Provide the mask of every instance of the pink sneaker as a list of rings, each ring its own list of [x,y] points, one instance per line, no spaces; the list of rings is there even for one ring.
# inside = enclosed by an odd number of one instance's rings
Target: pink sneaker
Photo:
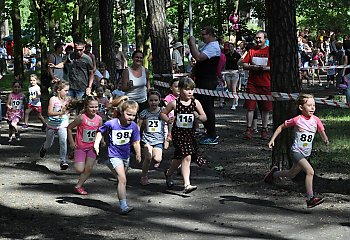
[[[81,195],[88,195],[88,194],[83,187],[75,187],[74,190],[75,188],[75,192]]]
[[[150,184],[149,181],[148,176],[143,176],[145,177],[141,177],[140,182],[141,185],[146,186]]]

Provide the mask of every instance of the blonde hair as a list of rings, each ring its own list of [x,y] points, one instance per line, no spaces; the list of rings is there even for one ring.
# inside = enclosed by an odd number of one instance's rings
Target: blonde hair
[[[40,84],[40,81],[37,75],[35,74],[30,74],[30,79],[33,78],[37,81],[38,84]]]
[[[138,110],[139,107],[137,102],[132,100],[128,100],[126,101],[125,101],[121,104],[120,108],[121,112],[123,112],[127,109],[129,108]]]
[[[301,93],[300,94],[297,99],[296,101],[296,105],[297,107],[302,106],[306,103],[309,98],[313,98],[315,97],[311,94]]]

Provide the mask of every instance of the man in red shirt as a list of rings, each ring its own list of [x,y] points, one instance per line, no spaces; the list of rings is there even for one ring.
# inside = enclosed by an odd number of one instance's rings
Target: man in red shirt
[[[269,47],[265,43],[267,36],[266,32],[262,31],[258,31],[255,36],[256,46],[248,51],[247,55],[243,58],[243,68],[249,71],[249,76],[246,91],[251,94],[266,95],[271,95],[271,91],[270,88],[271,84],[270,77],[270,64]],[[267,101],[245,100],[245,106],[247,109],[247,129],[245,132],[245,139],[251,139],[253,132],[252,125],[254,113],[255,108],[257,103],[260,111],[262,112],[262,123],[263,127],[261,131],[261,138],[266,140],[268,137],[267,127],[268,123],[269,113],[272,109],[272,101]]]

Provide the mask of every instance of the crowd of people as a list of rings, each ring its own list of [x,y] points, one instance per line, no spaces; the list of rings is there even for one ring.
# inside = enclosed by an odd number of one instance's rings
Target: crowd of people
[[[166,186],[171,189],[174,185],[173,174],[179,170],[183,179],[184,193],[188,194],[198,188],[190,182],[190,165],[192,161],[201,166],[207,162],[199,153],[196,136],[201,121],[205,129],[204,135],[198,142],[203,145],[216,145],[219,141],[216,126],[214,103],[215,97],[206,95],[194,94],[194,87],[215,90],[219,80],[232,91],[236,93],[239,80],[245,84],[246,93],[271,95],[270,84],[270,58],[266,32],[258,31],[255,36],[255,44],[239,45],[235,48],[234,44],[226,42],[221,49],[212,27],[203,27],[200,32],[203,45],[197,46],[197,41],[192,35],[188,41],[192,63],[191,77],[174,78],[170,83],[169,94],[164,97],[155,89],[151,87],[148,70],[143,65],[144,54],[140,50],[133,51],[131,67],[127,67],[126,63],[119,64],[123,69],[118,69],[120,80],[111,79],[105,63],[96,61],[90,50],[92,46],[78,41],[62,55],[63,45],[59,43],[55,45],[55,50],[49,57],[48,63],[51,80],[52,94],[48,102],[47,121],[42,117],[41,94],[38,78],[35,74],[30,75],[29,101],[23,92],[22,82],[16,81],[12,84],[13,89],[8,97],[6,119],[9,125],[9,135],[8,142],[21,141],[19,122],[24,119],[24,129],[29,127],[29,115],[33,110],[42,124],[42,130],[46,132],[46,137],[39,151],[41,159],[46,156],[57,134],[59,140],[60,170],[69,169],[68,157],[73,158],[75,170],[80,176],[73,190],[78,194],[84,195],[88,194],[83,185],[91,174],[101,147],[107,146],[108,158],[102,160],[118,180],[117,190],[121,214],[128,214],[133,208],[128,204],[126,196],[126,175],[132,154],[137,161],[142,163],[142,172],[140,178],[140,185],[145,186],[150,184],[149,169],[152,163],[154,167],[158,168],[162,159],[163,150],[168,148],[172,144],[175,150],[171,164],[164,172]],[[307,160],[310,154],[315,133],[319,131],[325,143],[329,142],[322,124],[318,118],[314,116],[315,102],[312,95],[300,95],[296,106],[301,112],[300,116],[287,121],[277,129],[268,145],[273,148],[277,136],[286,127],[296,127],[295,141],[291,150],[294,164],[289,172],[278,172],[275,165],[265,178],[265,182],[272,182],[274,178],[282,176],[293,176],[301,170],[306,172],[307,207],[314,207],[324,200],[314,196],[312,188],[313,170]],[[272,103],[268,101],[247,100],[244,105],[247,110],[247,127],[243,138],[250,140],[255,129],[257,108],[261,112],[262,120],[261,139],[265,140],[269,139],[267,126],[269,113],[272,109]],[[184,66],[175,61],[177,71],[184,71]],[[178,50],[181,56],[181,43],[173,47]],[[73,152],[68,155],[68,143]],[[233,104],[232,108],[238,105],[237,99]],[[119,63],[124,61],[118,57]],[[70,122],[71,115],[75,119]]]

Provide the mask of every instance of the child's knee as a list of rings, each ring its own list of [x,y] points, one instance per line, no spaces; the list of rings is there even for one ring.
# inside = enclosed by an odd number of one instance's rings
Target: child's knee
[[[118,175],[118,184],[126,185],[127,181],[126,176],[122,176]]]

